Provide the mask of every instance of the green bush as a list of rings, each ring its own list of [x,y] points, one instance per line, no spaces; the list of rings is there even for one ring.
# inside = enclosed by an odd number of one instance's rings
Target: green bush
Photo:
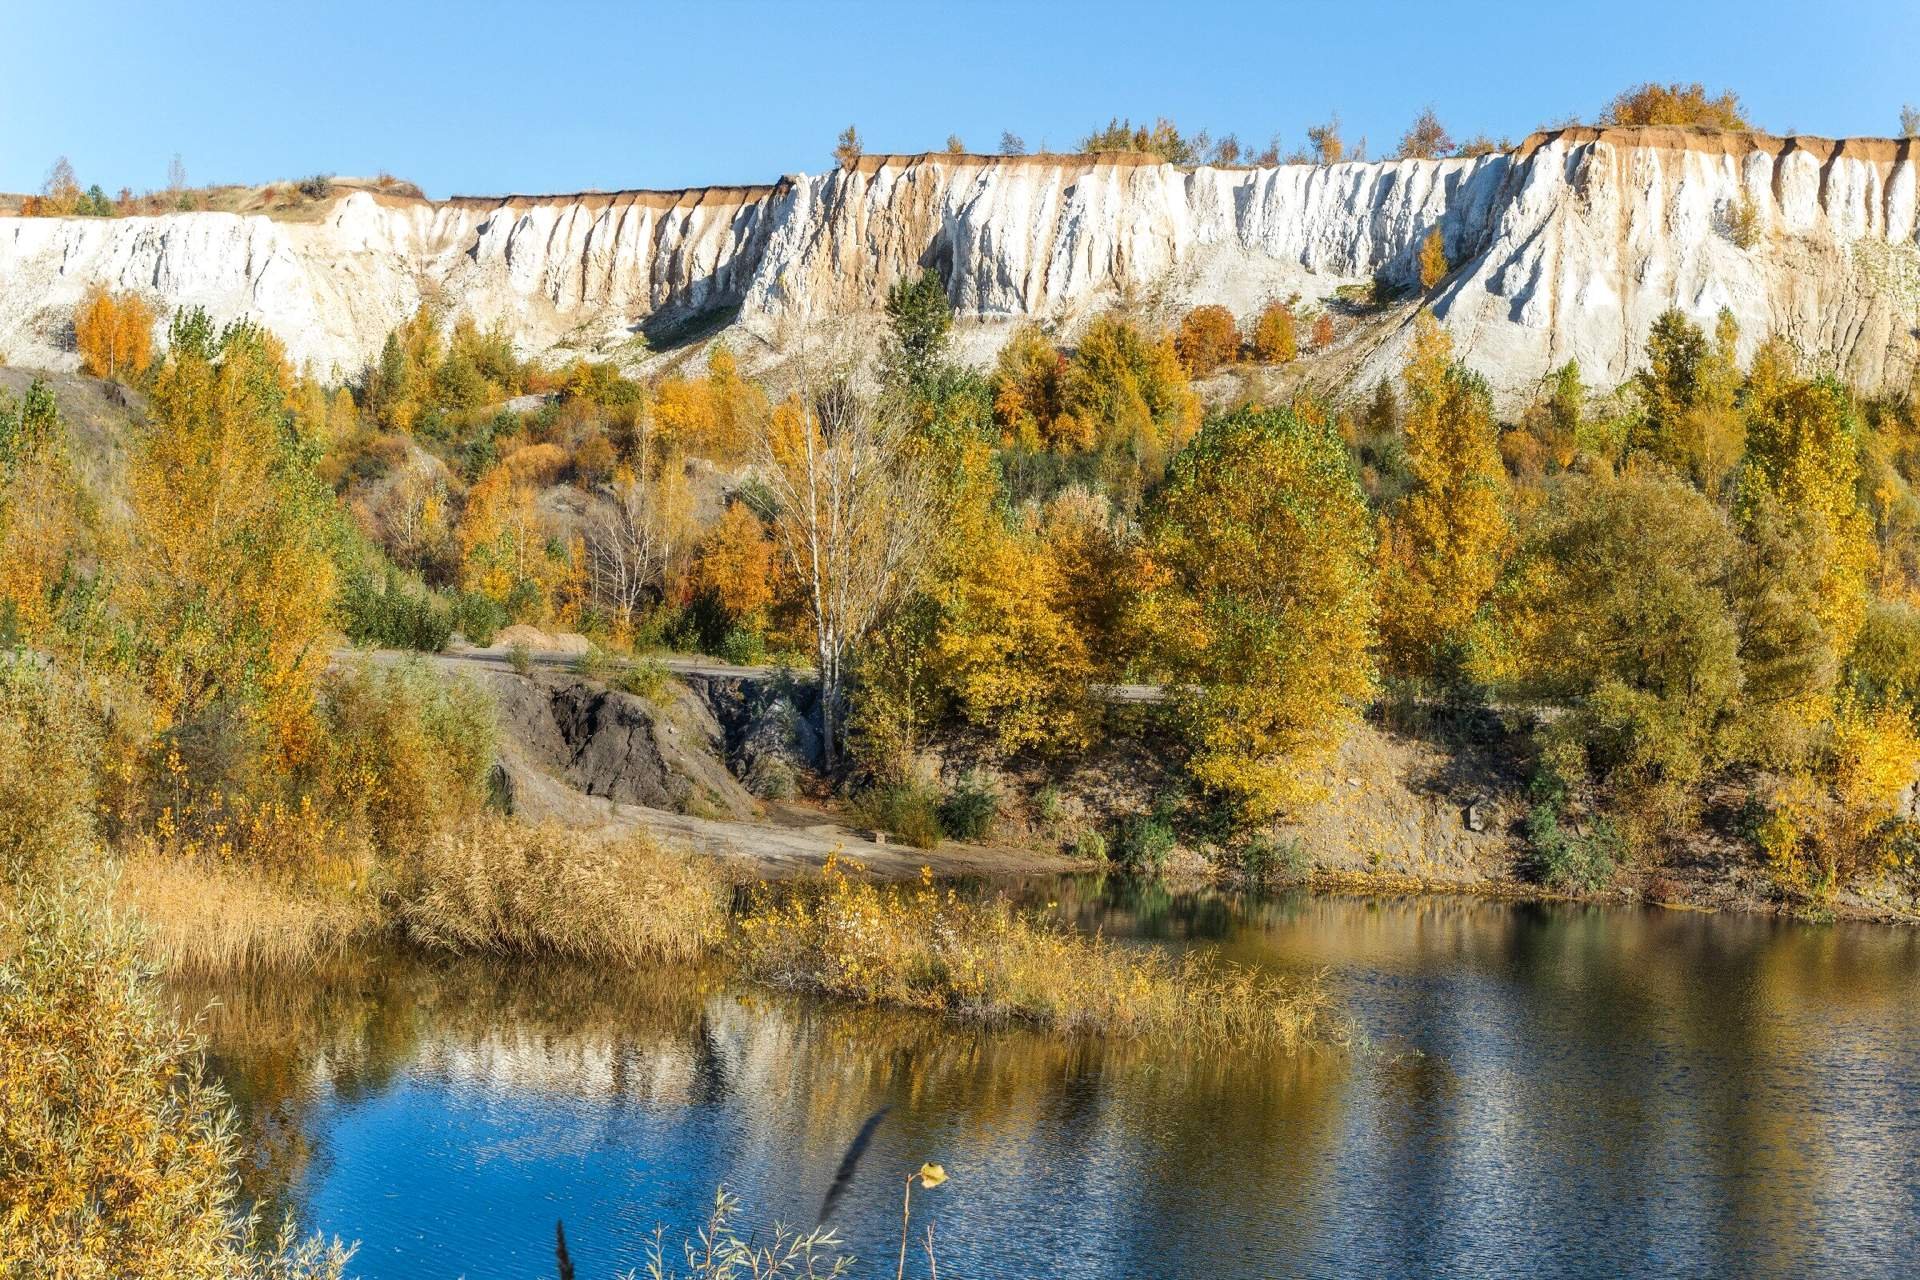
[[[490,645],[500,629],[508,624],[507,612],[500,604],[483,595],[466,593],[454,598],[451,619],[455,629],[472,645],[483,647]]]
[[[913,847],[927,849],[935,847],[944,835],[940,817],[940,798],[936,790],[928,784],[910,781],[876,786],[863,793],[854,803],[852,810],[855,820],[877,831],[886,833]]]
[[[1278,837],[1262,833],[1255,835],[1230,852],[1230,862],[1238,877],[1247,884],[1256,887],[1272,883],[1291,883],[1305,880],[1311,869],[1311,861],[1302,842],[1297,836]]]
[[[1078,834],[1072,847],[1072,856],[1078,859],[1098,863],[1105,863],[1108,859],[1108,845],[1105,835],[1098,830],[1088,829]]]
[[[1557,808],[1551,804],[1536,804],[1527,817],[1526,828],[1532,850],[1531,871],[1539,882],[1566,893],[1594,893],[1604,888],[1611,880],[1626,851],[1624,838],[1611,819],[1599,818],[1585,834],[1570,831],[1561,825]]]
[[[714,651],[716,656],[728,663],[745,666],[759,665],[766,660],[765,637],[757,631],[736,625],[728,629]]]
[[[1170,815],[1157,811],[1151,814],[1126,816],[1118,823],[1111,845],[1111,858],[1123,870],[1134,875],[1157,876],[1163,872],[1176,840]]]
[[[991,783],[974,774],[969,774],[952,789],[941,802],[938,811],[939,824],[946,834],[954,839],[976,841],[988,838],[1000,810],[1000,797]]]
[[[664,665],[652,658],[643,658],[621,664],[609,682],[622,691],[652,701],[657,700],[666,690],[670,675]]]
[[[477,811],[486,803],[488,777],[495,755],[497,732],[491,702],[479,687],[466,679],[443,677],[419,659],[397,666],[364,665],[330,674],[321,690],[320,713],[327,736],[327,798],[330,813],[360,815],[375,844],[390,855],[416,852],[432,834]]]
[[[343,583],[340,600],[343,629],[352,644],[435,652],[444,649],[456,627],[452,608],[419,583],[408,583],[390,566],[382,577],[364,570],[350,572]]]

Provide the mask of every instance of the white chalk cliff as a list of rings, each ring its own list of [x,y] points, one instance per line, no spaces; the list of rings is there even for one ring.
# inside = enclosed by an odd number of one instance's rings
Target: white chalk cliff
[[[732,324],[753,342],[776,343],[803,324],[876,310],[889,284],[930,264],[941,271],[958,314],[989,338],[1025,316],[1071,325],[1123,295],[1170,307],[1220,301],[1245,316],[1272,296],[1326,297],[1339,285],[1377,277],[1410,285],[1421,240],[1437,225],[1455,269],[1428,301],[1456,336],[1456,348],[1498,388],[1517,392],[1568,359],[1578,359],[1590,383],[1609,385],[1630,375],[1653,318],[1673,305],[1706,322],[1730,307],[1748,346],[1775,335],[1837,361],[1840,372],[1865,388],[1906,382],[1920,325],[1920,227],[1916,215],[1916,142],[1573,128],[1536,135],[1516,150],[1473,158],[1184,170],[1139,157],[866,156],[854,167],[759,187],[424,201],[354,191],[310,223],[210,212],[116,219],[0,218],[0,361],[71,366],[71,311],[91,284],[146,293],[162,306],[204,305],[218,320],[248,315],[279,333],[295,360],[353,375],[424,297],[505,327],[525,352],[584,351],[632,357],[636,333],[658,344]],[[1405,334],[1390,324],[1369,329],[1354,362],[1384,371],[1396,358]],[[1745,249],[1729,233],[1730,214],[1750,200],[1762,235]]]

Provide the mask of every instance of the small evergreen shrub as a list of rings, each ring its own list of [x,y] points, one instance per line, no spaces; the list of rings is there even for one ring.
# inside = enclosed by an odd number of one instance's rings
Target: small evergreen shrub
[[[1592,893],[1603,889],[1611,880],[1626,851],[1624,836],[1610,819],[1599,818],[1585,834],[1569,830],[1560,824],[1557,806],[1537,803],[1527,817],[1526,828],[1532,851],[1532,871],[1538,881],[1566,893]]]
[[[939,823],[944,833],[955,839],[975,841],[987,838],[999,813],[1000,797],[990,783],[970,773],[956,785],[941,802],[938,812]]]
[[[762,664],[766,658],[765,637],[757,631],[736,625],[728,629],[715,649],[715,655],[724,661],[735,665],[752,666]]]
[[[341,594],[342,627],[351,643],[435,653],[445,648],[455,628],[452,608],[423,586],[405,581],[390,568],[382,580],[365,573],[349,576]]]
[[[496,602],[485,596],[468,593],[456,597],[452,604],[451,617],[454,627],[468,643],[481,647],[490,645],[498,632],[507,624],[506,611]]]
[[[1174,847],[1176,837],[1170,816],[1156,810],[1153,814],[1125,816],[1117,825],[1110,852],[1113,861],[1122,869],[1131,874],[1156,877],[1162,873]]]
[[[1098,830],[1088,829],[1077,837],[1072,848],[1072,854],[1076,859],[1103,864],[1108,861],[1108,845],[1105,835]]]
[[[1311,869],[1311,861],[1302,842],[1297,836],[1278,837],[1262,833],[1254,835],[1229,854],[1231,864],[1240,879],[1250,886],[1258,887],[1273,883],[1291,883],[1304,880]]]

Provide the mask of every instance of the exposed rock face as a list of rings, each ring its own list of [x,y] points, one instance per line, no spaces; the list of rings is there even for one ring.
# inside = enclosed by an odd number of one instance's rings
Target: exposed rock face
[[[503,322],[524,349],[635,353],[619,345],[640,332],[664,341],[686,320],[728,321],[771,343],[799,324],[876,310],[888,285],[925,265],[939,268],[962,318],[991,323],[1029,316],[1070,324],[1124,294],[1180,304],[1219,300],[1245,315],[1272,296],[1324,297],[1340,284],[1375,278],[1410,285],[1421,240],[1437,226],[1455,269],[1431,301],[1465,358],[1501,390],[1521,390],[1567,359],[1578,359],[1590,383],[1615,384],[1630,373],[1654,316],[1674,305],[1708,323],[1723,305],[1739,318],[1747,347],[1773,335],[1838,358],[1842,371],[1864,387],[1904,382],[1912,365],[1920,308],[1915,143],[1573,128],[1536,135],[1516,151],[1466,159],[1185,171],[1139,157],[868,156],[852,168],[760,187],[422,202],[355,191],[310,225],[215,213],[124,219],[0,219],[0,353],[17,363],[72,362],[65,350],[72,307],[91,283],[152,293],[168,306],[203,304],[219,319],[249,314],[281,334],[295,359],[353,373],[423,296],[440,296],[485,323]],[[1396,364],[1405,332],[1371,330],[1354,359],[1376,373]],[[1762,234],[1750,248],[1735,244],[1728,221],[1749,200]]]
[[[620,803],[709,816],[740,818],[755,816],[757,806],[720,760],[725,744],[720,726],[702,700],[677,682],[669,681],[661,703],[575,680],[554,680],[490,672],[487,683],[493,693],[502,734],[503,787],[518,810],[527,801],[549,800],[541,783],[558,778],[574,791]],[[550,803],[525,806],[542,817]]]
[[[824,745],[817,728],[818,692],[816,685],[733,677],[688,676],[684,682],[701,697],[725,735],[727,765],[753,795],[766,799],[782,798],[792,793],[803,774],[819,774],[824,768]]]

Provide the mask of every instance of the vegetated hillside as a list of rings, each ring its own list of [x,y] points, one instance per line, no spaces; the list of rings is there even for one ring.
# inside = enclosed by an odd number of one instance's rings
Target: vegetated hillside
[[[1344,869],[1436,878],[1516,870],[1560,890],[1632,892],[1737,878],[1796,908],[1898,911],[1916,887],[1920,568],[1920,401],[1910,385],[1864,392],[1831,375],[1842,356],[1747,330],[1732,304],[1703,324],[1677,306],[1659,312],[1612,387],[1572,357],[1504,403],[1457,326],[1486,253],[1456,262],[1444,220],[1407,242],[1404,285],[1392,263],[1329,299],[1266,297],[1252,314],[1116,289],[1117,304],[1070,325],[1011,324],[988,369],[965,360],[970,315],[953,304],[972,258],[934,262],[886,287],[872,318],[876,344],[795,343],[799,379],[758,378],[736,330],[633,376],[607,359],[526,357],[506,324],[484,327],[451,298],[406,313],[350,378],[297,364],[273,331],[187,306],[165,317],[138,291],[91,291],[72,322],[79,356],[145,396],[152,420],[129,457],[126,522],[91,521],[85,483],[69,493],[47,394],[35,392],[10,426],[8,630],[153,706],[155,760],[171,762],[185,720],[280,797],[312,797],[315,716],[343,713],[311,661],[324,636],[427,652],[522,625],[587,634],[606,651],[641,656],[664,648],[812,668],[818,697],[778,732],[815,736],[803,785],[851,799],[858,821],[912,843],[975,839],[1014,818],[1059,848],[1150,874],[1181,844],[1248,878]],[[1081,195],[1103,183],[1371,182],[1389,205],[1410,178],[1451,174],[1501,207],[1492,235],[1541,200],[1570,251],[1613,177],[1766,165],[1780,216],[1879,209],[1868,230],[1912,229],[1907,149],[1829,148],[1818,190],[1796,185],[1810,146],[1762,147],[1754,135],[1563,130],[1523,149],[1441,162],[1182,170],[1125,156],[1073,161]],[[824,181],[842,196],[920,181],[928,229],[968,160],[861,158]],[[582,199],[608,216],[691,226],[701,197]],[[1778,249],[1747,196],[1700,260]],[[1834,204],[1853,165],[1888,164],[1896,182],[1876,205]],[[1102,795],[1071,763],[1119,742],[1137,753]],[[1626,199],[1614,226],[1666,272],[1691,242],[1645,239]],[[983,180],[1044,178],[1062,160],[977,162]],[[1665,225],[1703,207],[1686,180],[1657,194]],[[157,787],[142,803],[176,824],[180,806]],[[1102,691],[1156,685],[1161,701]],[[741,271],[781,258],[771,239]],[[422,219],[478,212],[417,204]],[[813,295],[782,277],[790,309]],[[790,183],[751,200],[802,199]],[[1356,251],[1315,239],[1308,256]]]
[[[1446,159],[1180,168],[1143,155],[867,156],[823,175],[792,175],[767,186],[419,201],[354,191],[309,224],[211,212],[146,219],[0,219],[0,347],[17,364],[66,362],[70,313],[90,285],[150,293],[161,311],[202,304],[218,319],[251,315],[281,336],[295,361],[351,376],[373,356],[385,334],[429,298],[506,332],[522,354],[581,352],[634,364],[681,341],[735,328],[751,365],[786,351],[807,328],[877,313],[888,288],[931,264],[940,274],[972,358],[988,358],[1020,318],[1076,329],[1118,299],[1175,313],[1199,302],[1224,304],[1244,321],[1276,297],[1376,319],[1335,333],[1343,361],[1376,380],[1404,356],[1412,307],[1377,311],[1379,304],[1424,300],[1450,330],[1462,358],[1511,399],[1571,358],[1601,387],[1624,381],[1657,316],[1673,306],[1705,325],[1724,307],[1739,321],[1743,359],[1769,337],[1827,356],[1860,389],[1905,384],[1920,314],[1920,258],[1912,140],[1826,139],[1693,129],[1569,127],[1536,134],[1514,149]]]

